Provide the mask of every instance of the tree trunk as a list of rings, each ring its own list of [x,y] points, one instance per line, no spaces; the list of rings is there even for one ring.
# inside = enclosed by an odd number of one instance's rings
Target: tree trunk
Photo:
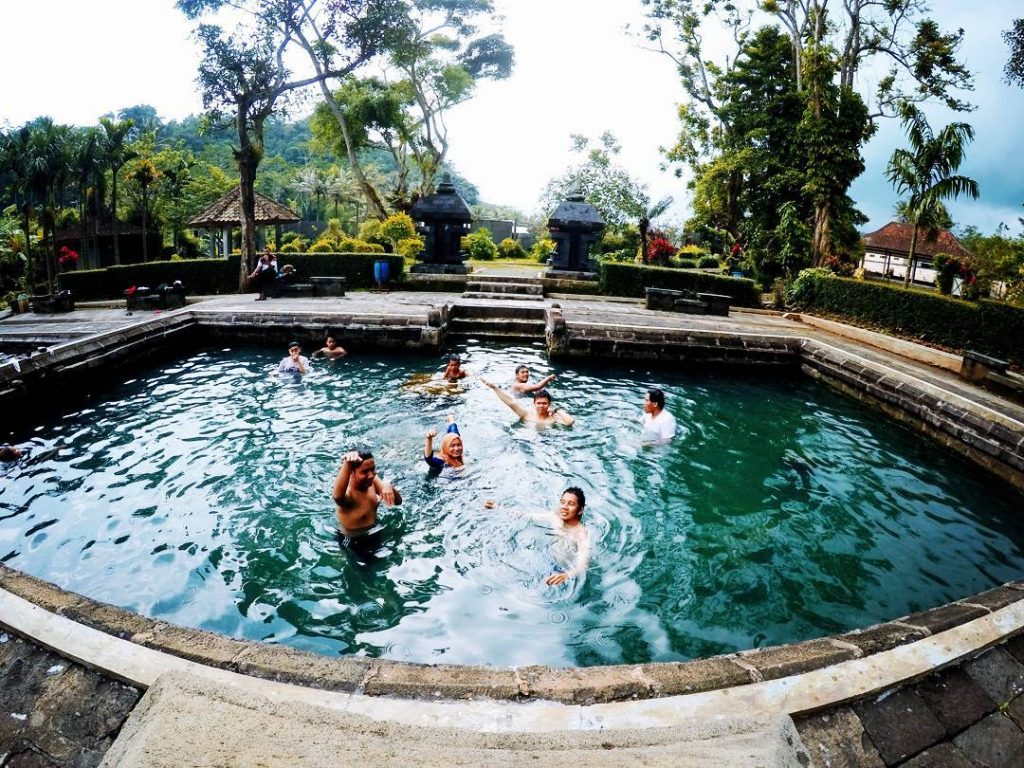
[[[23,208],[23,228],[25,235],[26,273],[26,281],[29,294],[35,294],[35,272],[33,268],[32,252],[31,247],[31,237],[30,204],[26,202]]]
[[[815,203],[814,214],[814,228],[812,236],[812,266],[820,267],[831,253],[831,234],[830,230],[831,220],[831,211],[830,202]]]
[[[904,287],[909,287],[911,283],[911,271],[916,250],[916,244],[918,236],[918,222],[919,218],[915,218],[913,222],[913,230],[907,259],[906,270],[904,278]]]
[[[345,117],[341,109],[325,81],[321,80],[319,84],[326,104],[337,122],[345,144],[347,158],[351,169],[362,192],[376,216],[382,220],[387,217],[387,210],[374,187],[370,184],[356,155],[354,146],[346,124]]]
[[[147,218],[148,198],[146,189],[144,186],[143,191],[142,229],[143,238],[142,245],[142,251],[143,263],[148,263],[148,245]]]
[[[121,265],[120,253],[119,249],[117,207],[117,174],[119,167],[112,167],[112,202],[111,219],[112,221],[111,228],[113,239],[113,243],[114,263],[116,267]]]
[[[233,152],[239,174],[239,192],[241,245],[239,281],[239,293],[245,292],[249,271],[256,258],[256,234],[254,185],[262,153],[262,118],[257,115],[252,116],[252,123],[251,129],[249,121],[250,104],[243,101],[237,105],[235,125],[240,147]]]
[[[641,240],[641,263],[646,265],[649,261],[649,244],[648,242],[649,220],[645,217],[640,220],[638,227]]]

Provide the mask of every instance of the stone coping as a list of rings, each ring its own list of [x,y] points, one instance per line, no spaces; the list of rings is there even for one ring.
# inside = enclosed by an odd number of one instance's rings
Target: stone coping
[[[38,579],[0,566],[0,587],[53,612],[122,639],[221,669],[318,688],[377,696],[481,698],[517,701],[543,699],[575,704],[664,697],[761,683],[860,659],[920,640],[1018,602],[1024,595],[1024,582],[1012,582],[975,596],[883,624],[831,637],[687,662],[562,669],[534,665],[507,669],[451,665],[420,665],[359,657],[333,658],[178,627],[71,593]],[[799,366],[802,371],[905,422],[1024,490],[1024,423],[964,394],[884,365],[818,339],[785,333],[746,333],[625,324],[602,328],[600,323],[565,322],[559,310],[550,311],[548,321],[549,347],[552,333],[588,332],[587,346],[597,340],[622,357],[636,356],[638,345],[650,344],[654,352],[667,344],[700,348],[754,362],[765,356]],[[64,380],[60,374],[89,374],[203,325],[255,329],[300,321],[337,323],[336,316],[317,312],[269,312],[261,310],[200,311],[184,309],[56,347],[22,361],[19,373],[11,365],[0,366],[0,395],[18,379]],[[372,325],[416,330],[416,323],[406,314],[377,313]],[[447,313],[430,311],[426,331],[442,332]]]
[[[0,564],[0,594],[11,594],[45,611],[108,636],[207,667],[276,682],[341,693],[418,699],[489,700],[520,702],[543,700],[575,705],[656,699],[753,686],[859,661],[919,642],[1000,613],[1013,605],[1018,616],[1009,624],[1002,622],[990,645],[1024,629],[1024,581],[1015,581],[954,602],[874,626],[824,638],[689,661],[572,668],[556,668],[540,665],[505,668],[472,665],[420,664],[362,657],[332,657],[178,626],[70,592],[43,580]],[[11,623],[0,611],[0,624],[19,634],[25,629]],[[915,674],[956,661],[957,657],[938,661]],[[127,682],[146,685],[146,681],[122,675]],[[838,702],[832,697],[821,706],[831,706]],[[54,647],[43,638],[32,637],[44,645]],[[884,681],[867,691],[893,684]],[[849,697],[861,696],[866,691],[856,690]],[[74,647],[62,650],[74,657]]]

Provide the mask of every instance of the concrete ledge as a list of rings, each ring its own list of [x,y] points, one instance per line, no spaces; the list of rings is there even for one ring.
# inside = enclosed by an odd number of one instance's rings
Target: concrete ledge
[[[462,665],[426,665],[357,657],[331,657],[250,641],[233,639],[213,633],[168,624],[67,591],[45,581],[0,565],[0,599],[5,594],[104,635],[110,642],[121,641],[191,663],[258,678],[322,690],[417,699],[489,699],[511,701],[544,700],[579,705],[658,698],[740,687],[830,668],[843,663],[893,651],[1012,607],[1023,623],[1012,631],[1024,628],[1024,582],[1013,582],[951,603],[876,626],[832,637],[746,651],[691,662],[573,668],[553,668],[539,665],[514,668]],[[0,624],[16,632],[24,632],[0,610]]]
[[[932,349],[923,345],[889,336],[876,332],[806,314],[788,313],[785,317],[799,320],[806,324],[845,338],[852,339],[905,358],[959,373],[962,363],[962,357],[944,351]]]

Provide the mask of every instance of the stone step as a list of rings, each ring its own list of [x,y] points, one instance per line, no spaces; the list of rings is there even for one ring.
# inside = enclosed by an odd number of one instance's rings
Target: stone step
[[[536,339],[543,338],[545,334],[545,325],[543,321],[500,318],[494,319],[466,318],[451,318],[448,323],[447,330],[449,335],[488,338],[523,338]]]
[[[464,288],[468,292],[477,292],[503,294],[534,295],[543,295],[543,285],[538,282],[534,283],[516,282],[497,282],[469,280]]]
[[[528,306],[481,304],[456,303],[451,308],[451,318],[464,319],[507,320],[511,319],[520,320],[530,320],[544,322],[546,318],[546,306]]]
[[[544,301],[545,297],[541,295],[514,294],[466,291],[462,294],[462,298],[480,299],[509,300]]]
[[[516,284],[514,283],[535,284],[540,284],[540,275],[539,277],[540,268],[538,267],[537,276],[528,277],[524,276],[500,275],[491,275],[474,273],[469,276],[469,280],[479,282],[501,283]]]

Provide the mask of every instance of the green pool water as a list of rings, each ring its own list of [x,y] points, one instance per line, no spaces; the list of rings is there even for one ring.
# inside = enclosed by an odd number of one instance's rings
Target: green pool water
[[[577,417],[577,426],[540,431],[519,424],[488,388],[470,379],[461,395],[427,395],[400,389],[414,373],[441,369],[441,357],[353,355],[336,363],[321,362],[301,381],[272,374],[284,351],[252,348],[212,349],[144,372],[27,434],[28,460],[0,469],[0,560],[74,591],[170,622],[330,654],[359,654],[420,662],[579,665],[677,660],[815,637],[875,623],[965,596],[1024,575],[1023,495],[920,438],[808,380],[769,372],[682,374],[664,368],[550,365],[540,348],[462,346],[466,368],[506,383],[522,361],[538,375],[555,372],[555,400]],[[339,546],[329,489],[343,452],[357,444],[371,446],[382,474],[404,492],[404,506],[382,512],[384,546],[377,561],[363,566]],[[569,484],[584,487],[595,552],[586,577],[557,588],[542,584],[557,562],[551,531],[516,512],[551,509]],[[467,471],[430,476],[421,457],[425,431],[442,428],[448,411],[455,413],[466,444]],[[638,426],[644,387],[661,385],[682,432],[671,447],[640,446]],[[492,497],[500,506],[488,512],[482,502]]]

